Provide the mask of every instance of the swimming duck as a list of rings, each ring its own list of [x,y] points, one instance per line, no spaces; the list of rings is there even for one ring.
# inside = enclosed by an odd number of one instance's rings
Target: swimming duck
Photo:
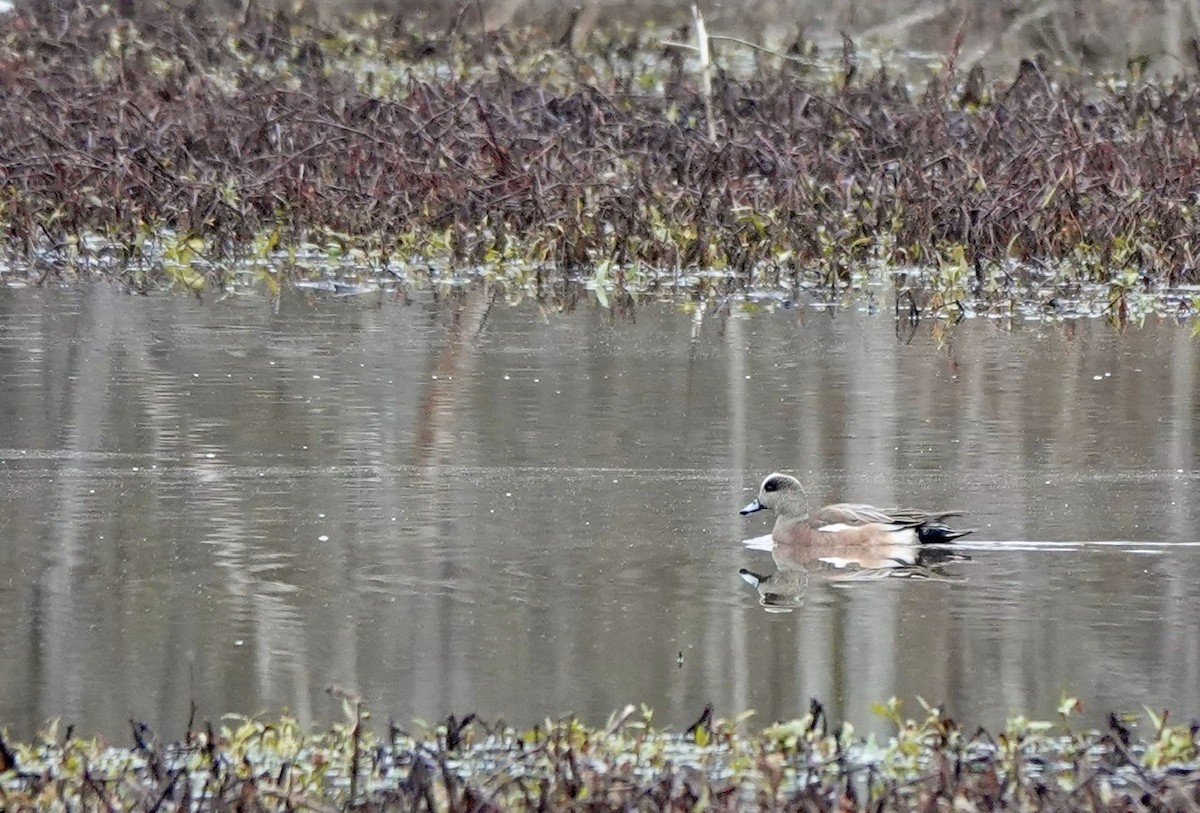
[[[773,472],[764,479],[757,498],[739,511],[743,516],[763,509],[776,511],[777,517],[771,536],[776,544],[799,544],[827,546],[831,543],[847,546],[880,545],[910,545],[948,542],[970,533],[974,529],[952,529],[943,520],[959,514],[955,511],[926,511],[910,509],[881,509],[865,504],[840,503],[827,506],[806,514],[804,493],[799,481],[793,476]]]

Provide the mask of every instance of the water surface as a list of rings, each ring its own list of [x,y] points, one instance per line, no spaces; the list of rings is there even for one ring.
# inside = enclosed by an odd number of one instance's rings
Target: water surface
[[[574,711],[595,722],[629,701],[652,704],[661,723],[684,727],[711,701],[722,716],[755,708],[761,721],[803,714],[812,695],[860,726],[873,725],[867,706],[892,695],[944,704],[953,716],[994,726],[1011,712],[1051,717],[1063,693],[1081,696],[1089,722],[1112,710],[1167,706],[1182,718],[1200,714],[1200,596],[1196,346],[1188,327],[1160,320],[1120,334],[1104,323],[972,323],[898,336],[891,315],[800,309],[696,316],[668,303],[647,303],[625,320],[588,305],[566,314],[529,302],[510,307],[479,292],[399,301],[288,296],[276,311],[256,297],[204,304],[180,296],[131,297],[93,286],[69,291],[0,291],[0,728],[24,736],[50,717],[121,737],[131,716],[177,736],[196,702],[199,718],[287,709],[317,723],[341,713],[324,691],[331,683],[362,693],[377,716],[405,721],[471,712],[523,723]],[[769,532],[769,517],[737,515],[768,471],[798,473],[815,504],[844,499],[961,508],[978,529],[964,560],[937,566],[934,578],[844,581],[815,572],[785,612],[768,612],[737,571],[773,572],[777,562],[742,541]]]

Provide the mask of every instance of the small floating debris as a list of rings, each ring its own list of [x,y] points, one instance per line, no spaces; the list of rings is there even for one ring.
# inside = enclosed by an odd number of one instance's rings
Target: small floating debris
[[[315,280],[301,279],[294,282],[296,288],[304,290],[312,290],[331,294],[337,297],[347,297],[380,292],[380,285],[373,283],[352,282],[334,279],[321,279]]]

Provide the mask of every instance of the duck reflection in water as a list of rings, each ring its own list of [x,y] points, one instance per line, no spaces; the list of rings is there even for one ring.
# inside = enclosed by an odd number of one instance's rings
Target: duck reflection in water
[[[797,478],[775,472],[764,479],[757,498],[740,511],[744,515],[766,509],[778,512],[771,535],[745,541],[748,548],[771,551],[777,570],[768,576],[745,568],[739,571],[742,578],[758,590],[761,605],[770,611],[785,612],[800,606],[811,573],[836,582],[858,582],[900,577],[930,580],[954,580],[940,566],[970,558],[943,545],[972,531],[953,528],[943,523],[956,512],[903,509],[885,510],[862,504],[834,504],[806,514],[803,490]]]
[[[769,535],[746,540],[744,544],[750,549],[769,550],[776,568],[770,575],[748,568],[740,568],[739,573],[743,580],[758,590],[760,605],[769,612],[786,612],[800,607],[811,575],[840,584],[848,584],[892,578],[905,578],[932,581],[957,581],[961,578],[943,570],[946,565],[970,560],[969,556],[941,545],[884,545],[861,547],[850,551],[837,544],[818,545],[774,542]]]

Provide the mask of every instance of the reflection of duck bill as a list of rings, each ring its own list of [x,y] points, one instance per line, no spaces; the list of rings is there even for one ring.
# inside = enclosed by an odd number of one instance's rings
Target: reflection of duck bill
[[[759,595],[759,603],[767,612],[788,612],[801,606],[802,598],[807,586],[808,576],[807,571],[778,571],[770,575],[760,574],[742,567],[738,572],[743,581],[756,589]]]
[[[741,568],[738,572],[742,579],[749,585],[756,588],[765,581],[770,577],[764,575],[758,574],[746,568]]]

